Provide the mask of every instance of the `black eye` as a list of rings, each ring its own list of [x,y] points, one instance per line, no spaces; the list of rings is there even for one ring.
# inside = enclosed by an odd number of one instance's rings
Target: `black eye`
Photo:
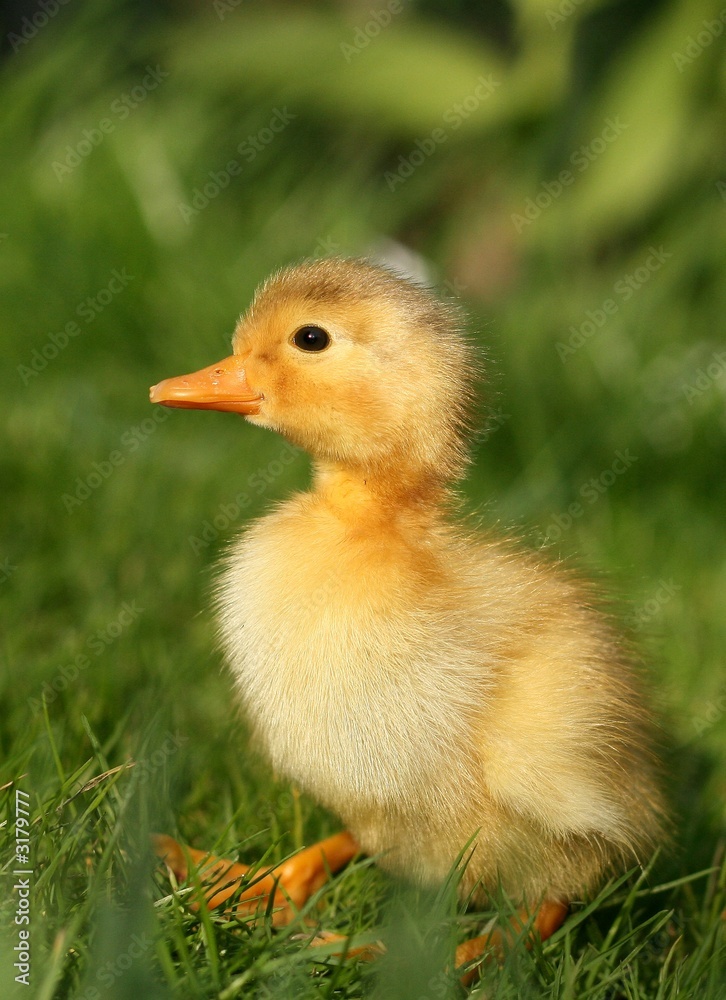
[[[327,332],[320,327],[311,325],[303,327],[294,334],[293,341],[298,348],[308,352],[318,352],[323,350],[330,344],[330,338]]]

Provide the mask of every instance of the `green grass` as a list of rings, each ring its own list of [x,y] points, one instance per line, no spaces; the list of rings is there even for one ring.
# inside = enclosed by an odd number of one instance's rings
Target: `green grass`
[[[17,787],[29,789],[32,803],[34,996],[119,997],[142,996],[379,997],[458,996],[460,990],[450,969],[454,943],[479,931],[488,914],[458,912],[451,884],[434,895],[392,885],[365,860],[354,863],[314,897],[294,924],[273,933],[267,917],[237,920],[218,912],[191,912],[194,888],[173,892],[150,858],[147,836],[158,820],[158,802],[169,797],[170,772],[187,769],[173,764],[174,744],[159,731],[145,740],[134,761],[119,769],[110,768],[108,756],[118,748],[118,733],[100,745],[83,717],[81,727],[92,753],[74,771],[63,768],[64,744],[50,726],[42,727],[35,745],[26,755],[5,762],[19,776]],[[484,968],[481,997],[720,997],[724,986],[718,955],[722,911],[726,903],[726,870],[717,865],[663,884],[648,873],[626,876],[607,886],[594,902],[576,905],[564,927],[530,954],[518,941],[500,965]],[[266,867],[298,847],[294,830],[314,837],[330,831],[332,822],[303,799],[276,786],[260,773],[245,774],[245,796],[236,809],[229,794],[223,809],[217,796],[232,784],[229,772],[208,754],[211,781],[191,782],[190,798],[211,796],[200,817],[189,816],[189,826],[199,822],[210,846],[233,851]],[[351,946],[384,939],[389,951],[375,966],[333,953],[333,946],[310,949],[308,919],[351,936]],[[10,824],[14,814],[14,792],[5,789],[3,807]],[[4,920],[4,954],[8,956],[13,936]],[[15,906],[8,898],[2,908],[9,913]],[[238,839],[243,828],[254,833]],[[7,958],[3,972],[10,979]]]
[[[157,829],[250,863],[273,863],[339,828],[337,819],[276,777],[251,752],[215,642],[208,597],[219,553],[246,522],[308,481],[307,458],[282,463],[284,442],[226,415],[152,411],[146,388],[160,378],[208,364],[225,353],[235,319],[269,269],[324,248],[359,254],[388,234],[425,254],[441,282],[457,283],[489,365],[482,398],[490,429],[477,440],[463,504],[471,515],[573,561],[617,595],[642,652],[658,712],[676,835],[651,868],[576,904],[566,926],[540,948],[514,947],[501,965],[488,966],[475,996],[603,1000],[722,1000],[726,995],[724,820],[726,745],[723,489],[726,377],[714,360],[724,346],[726,209],[719,185],[724,112],[721,38],[680,74],[671,56],[718,6],[669,3],[626,28],[615,60],[596,51],[597,22],[582,9],[554,32],[543,18],[523,17],[516,53],[451,21],[445,31],[421,14],[402,19],[346,65],[338,50],[359,25],[322,6],[302,5],[288,21],[257,3],[238,8],[221,23],[210,8],[193,19],[143,16],[130,4],[68,6],[2,69],[0,193],[0,325],[3,347],[4,448],[0,452],[5,514],[0,552],[0,605],[4,621],[0,678],[0,864],[0,991],[3,997],[364,997],[438,1000],[463,994],[449,970],[454,944],[481,929],[490,915],[457,908],[450,885],[434,896],[392,883],[367,859],[338,874],[305,911],[325,929],[387,943],[387,957],[375,964],[308,947],[302,919],[286,930],[191,909],[189,891],[174,892],[150,855],[147,833]],[[406,182],[391,192],[384,178],[436,126],[479,65],[502,79],[502,103],[488,103]],[[530,226],[518,234],[510,218],[568,163],[571,152],[600,133],[605,115],[621,115],[635,141],[617,142]],[[32,987],[14,986],[16,789],[30,797]],[[187,226],[177,207],[285,105],[298,117]],[[157,63],[171,74],[61,182],[51,166]],[[618,308],[563,361],[558,347],[610,298]],[[669,256],[629,297],[616,289],[661,245]],[[34,374],[33,357],[72,321],[80,329]],[[108,287],[114,268],[133,276],[101,310],[80,308]],[[626,472],[608,481],[617,452],[633,456]],[[450,66],[445,91],[426,66]],[[568,86],[575,47],[582,80]]]

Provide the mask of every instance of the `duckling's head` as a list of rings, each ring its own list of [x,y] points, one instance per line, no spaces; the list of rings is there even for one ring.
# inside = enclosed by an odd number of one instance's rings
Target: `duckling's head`
[[[400,481],[441,483],[462,474],[466,459],[465,434],[472,395],[473,353],[462,333],[458,309],[433,297],[428,291],[385,268],[362,260],[332,258],[305,262],[274,274],[257,290],[253,302],[234,330],[232,357],[192,375],[163,381],[151,389],[151,400],[169,406],[219,409],[243,413],[251,423],[275,430],[310,453],[321,464],[338,466],[364,475],[394,474]]]

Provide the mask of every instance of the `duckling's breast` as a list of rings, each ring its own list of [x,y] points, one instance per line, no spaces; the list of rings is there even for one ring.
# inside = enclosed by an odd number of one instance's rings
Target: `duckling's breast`
[[[444,823],[470,785],[474,795],[481,768],[471,736],[473,720],[488,699],[488,681],[480,653],[472,649],[471,622],[467,624],[439,555],[388,532],[358,533],[301,497],[255,525],[237,544],[220,583],[219,602],[223,642],[244,705],[257,737],[276,767],[345,818],[352,801],[358,810],[418,811],[425,801]]]

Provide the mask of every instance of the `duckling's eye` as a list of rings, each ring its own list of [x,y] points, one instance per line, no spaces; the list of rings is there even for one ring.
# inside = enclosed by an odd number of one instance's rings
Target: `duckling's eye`
[[[324,350],[330,343],[330,337],[328,333],[318,326],[311,325],[303,327],[294,334],[293,339],[293,343],[302,350],[309,352],[318,352]]]

